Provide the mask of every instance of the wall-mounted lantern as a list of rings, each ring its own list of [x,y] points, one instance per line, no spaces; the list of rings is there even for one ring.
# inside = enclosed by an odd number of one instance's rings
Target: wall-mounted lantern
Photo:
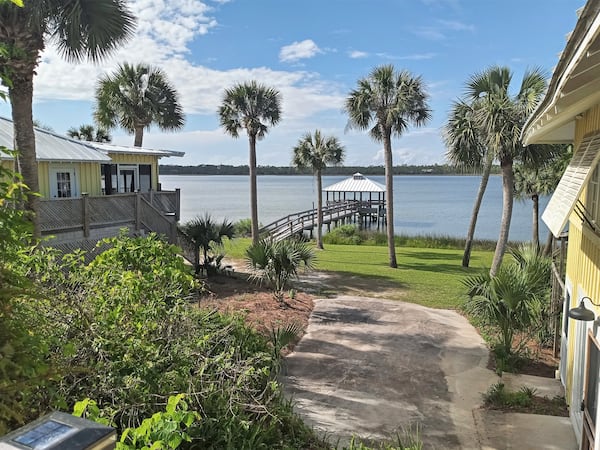
[[[596,319],[595,313],[591,310],[586,308],[584,302],[587,298],[591,303],[596,306],[600,306],[600,304],[596,303],[589,297],[582,297],[582,298],[578,307],[569,310],[568,314],[570,318],[577,320],[584,321],[592,321]]]

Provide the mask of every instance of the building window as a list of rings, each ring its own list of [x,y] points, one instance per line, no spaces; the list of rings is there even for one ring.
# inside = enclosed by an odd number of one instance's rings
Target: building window
[[[68,198],[72,197],[72,187],[71,172],[56,172],[57,192],[57,196],[60,198]]]
[[[598,165],[593,172],[588,183],[587,188],[587,195],[586,208],[590,215],[592,220],[597,224],[600,224],[600,171],[599,169],[600,165]]]
[[[147,164],[139,164],[139,188],[141,192],[148,192],[151,188],[151,165]]]

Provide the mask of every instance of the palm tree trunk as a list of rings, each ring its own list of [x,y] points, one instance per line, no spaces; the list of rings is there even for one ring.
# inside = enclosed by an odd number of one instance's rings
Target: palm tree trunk
[[[544,256],[550,257],[552,254],[552,250],[554,239],[552,232],[549,232],[546,241],[543,253],[543,257]]]
[[[324,248],[323,244],[322,233],[323,215],[322,204],[322,176],[321,169],[316,169],[317,185],[317,248],[322,249]]]
[[[27,75],[23,77],[13,76],[12,85],[9,90],[9,94],[11,102],[15,145],[18,152],[18,166],[23,178],[24,183],[28,186],[29,190],[26,197],[26,209],[31,213],[29,218],[33,226],[33,238],[39,238],[41,234],[39,219],[37,213],[39,204],[37,195],[39,187],[38,171],[32,113],[33,81],[33,70],[31,76]]]
[[[397,262],[395,250],[394,229],[394,219],[393,206],[394,202],[393,193],[393,167],[391,141],[391,130],[384,130],[383,136],[385,159],[385,166],[386,188],[387,198],[386,207],[387,235],[389,258],[389,265],[393,268],[397,268]]]
[[[136,126],[135,128],[134,141],[134,146],[136,147],[140,147],[142,146],[144,131],[144,127],[142,126]]]
[[[493,160],[492,158],[488,157],[481,179],[476,199],[474,205],[466,239],[462,262],[462,267],[469,267],[471,251],[479,212],[484,195],[487,188]]]
[[[256,162],[256,135],[249,135],[249,167],[250,189],[251,226],[252,243],[256,245],[259,241],[258,214],[257,201],[257,185]]]
[[[512,159],[510,160],[501,162],[501,166],[503,187],[503,207],[500,231],[490,271],[490,276],[495,276],[501,265],[508,241],[511,220],[512,216],[513,198],[514,184],[513,163]]]
[[[532,218],[533,222],[532,223],[532,241],[535,248],[539,251],[540,247],[539,236],[539,197],[537,193],[531,196],[533,205],[532,211],[533,216]]]

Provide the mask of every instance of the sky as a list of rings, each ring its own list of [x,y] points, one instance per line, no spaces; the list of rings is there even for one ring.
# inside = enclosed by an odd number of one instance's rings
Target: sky
[[[77,64],[66,62],[53,45],[49,44],[41,57],[34,83],[34,119],[62,135],[70,128],[93,122],[96,82],[101,75],[114,72],[119,63],[144,63],[160,67],[178,92],[186,117],[184,130],[165,133],[154,127],[145,132],[143,147],[185,151],[184,158],[163,158],[160,163],[186,165],[213,164],[243,165],[248,163],[248,141],[245,133],[235,140],[220,128],[217,113],[225,89],[252,80],[277,89],[282,95],[282,119],[257,145],[257,165],[290,166],[293,148],[304,134],[320,129],[323,134],[337,137],[346,149],[345,165],[383,165],[382,144],[372,140],[365,131],[347,129],[347,116],[343,110],[344,100],[352,89],[377,66],[389,64],[423,78],[432,118],[425,126],[410,129],[392,142],[394,164],[445,164],[445,149],[441,133],[452,103],[463,94],[466,81],[473,75],[493,65],[509,66],[514,74],[512,83],[517,91],[524,72],[538,66],[550,77],[577,19],[576,10],[584,5],[584,0],[189,0],[131,0],[126,3],[137,18],[136,36],[110,57],[98,64],[85,62]],[[133,137],[120,128],[112,131],[114,144],[133,145]],[[10,104],[0,104],[0,116],[10,117]]]

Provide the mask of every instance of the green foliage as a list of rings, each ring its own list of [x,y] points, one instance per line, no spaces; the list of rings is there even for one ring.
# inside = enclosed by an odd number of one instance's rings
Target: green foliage
[[[234,237],[251,237],[251,221],[250,217],[245,219],[241,219],[233,224],[234,230]],[[259,224],[259,228],[261,228],[263,224]]]
[[[359,245],[365,241],[365,233],[360,230],[356,225],[346,224],[335,228],[326,234],[323,238],[324,243],[342,245]]]
[[[42,294],[37,299],[35,312],[38,328],[25,327],[26,331],[38,337],[45,344],[38,359],[50,365],[56,376],[48,380],[41,390],[37,381],[19,386],[24,420],[29,420],[51,409],[69,409],[82,398],[95,398],[76,408],[114,425],[122,433],[120,448],[146,448],[162,440],[162,448],[244,449],[265,448],[307,448],[316,438],[292,411],[291,403],[284,399],[276,376],[280,362],[271,343],[244,325],[242,318],[222,315],[190,304],[188,298],[198,286],[189,270],[175,253],[175,248],[154,235],[132,238],[124,235],[101,243],[103,247],[110,246],[90,263],[85,265],[85,254],[81,251],[64,256],[50,249],[42,249],[29,258],[27,268],[32,279],[38,280]],[[167,399],[178,393],[185,394],[185,401]],[[283,343],[287,338],[285,332],[278,335],[278,342]],[[171,402],[179,402],[175,409],[170,408]]]
[[[303,267],[308,270],[314,267],[315,252],[310,244],[294,239],[287,239],[279,241],[274,241],[270,239],[264,239],[246,249],[246,258],[247,266],[251,270],[250,279],[259,283],[266,282],[273,290],[275,298],[282,302],[284,292],[290,280],[297,278],[299,270]]]
[[[195,265],[197,274],[203,269],[207,275],[216,273],[220,268],[220,263],[224,256],[222,246],[224,238],[232,239],[234,235],[234,225],[225,219],[221,224],[216,223],[207,212],[203,217],[197,217],[191,220],[182,226],[182,231],[186,237],[194,247],[195,251]],[[203,256],[202,264],[200,263],[199,252],[202,248]]]
[[[548,302],[550,267],[550,259],[543,257],[535,245],[524,244],[515,250],[511,250],[513,261],[500,267],[496,275],[492,276],[486,271],[463,280],[469,297],[465,305],[465,310],[481,324],[490,327],[494,333],[492,344],[501,360],[501,366],[511,367],[515,365],[511,359],[513,354],[519,354],[525,341],[515,342],[516,333],[524,333],[527,337],[531,331],[544,325],[544,312],[549,308]]]
[[[20,176],[0,163],[0,434],[4,434],[10,427],[23,424],[31,411],[27,408],[29,397],[26,387],[37,383],[41,388],[49,375],[49,368],[43,358],[46,350],[43,340],[33,332],[41,327],[36,308],[36,300],[32,298],[33,288],[19,267],[19,261],[33,249],[32,228],[25,212],[19,207],[27,189]],[[0,155],[6,155],[15,157],[16,153],[0,146]]]
[[[190,435],[186,432],[195,422],[200,420],[200,414],[194,411],[189,411],[187,403],[184,399],[184,394],[169,397],[164,411],[157,412],[149,418],[144,419],[138,427],[124,429],[116,446],[116,450],[135,450],[142,449],[173,450],[179,448],[182,443],[191,441]],[[108,421],[100,416],[101,412],[94,400],[86,399],[75,404],[73,415],[83,417],[107,425],[111,425]]]
[[[483,396],[485,406],[494,408],[521,407],[528,407],[532,405],[533,398],[536,393],[535,389],[523,386],[520,390],[515,392],[507,390],[502,382],[493,384]]]
[[[423,450],[423,444],[420,438],[420,427],[418,426],[413,430],[412,425],[406,428],[402,428],[401,432],[396,433],[394,439],[390,442],[385,442],[374,445],[366,444],[358,437],[353,437],[348,446],[343,447],[343,450]]]

